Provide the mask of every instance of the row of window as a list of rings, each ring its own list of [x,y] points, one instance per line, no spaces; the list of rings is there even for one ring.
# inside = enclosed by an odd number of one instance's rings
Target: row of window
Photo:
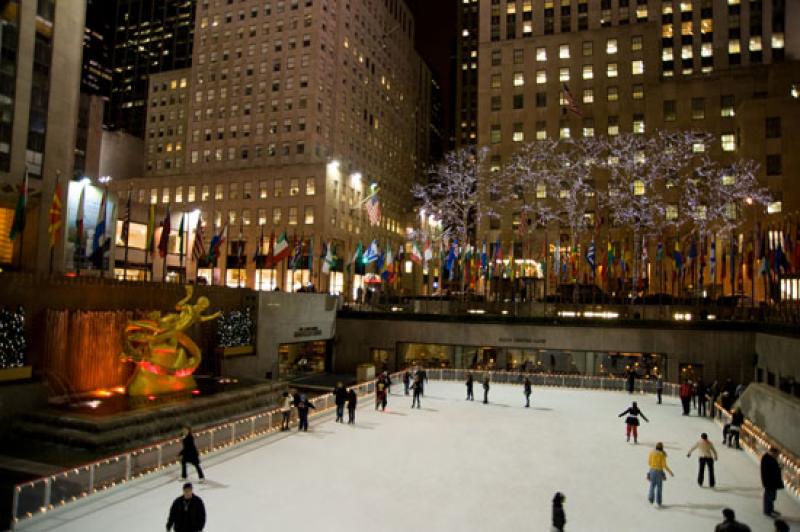
[[[241,183],[235,182],[227,184],[227,198],[225,184],[213,184],[213,201],[233,200],[266,199],[270,197],[277,198],[284,197],[284,178],[272,179],[271,196],[270,195],[270,181],[264,180],[258,182],[258,189],[254,191],[254,183],[249,181]],[[160,199],[161,204],[182,203],[204,202],[212,200],[212,185],[178,185],[173,188],[167,187],[150,187],[149,192],[149,203],[158,204]],[[292,178],[288,180],[288,196],[293,197],[303,195],[311,197],[316,195],[316,178],[312,177],[302,178]],[[148,189],[138,189],[138,200],[141,204],[146,202]]]
[[[605,50],[607,55],[616,55],[620,49],[620,39],[616,38],[608,38],[606,41]],[[640,35],[635,35],[630,38],[630,50],[635,53],[643,50],[643,37]],[[594,41],[583,41],[580,54],[584,57],[592,57],[594,52]],[[561,44],[558,48],[558,59],[571,59],[571,49],[569,44]],[[547,47],[537,47],[535,50],[535,56],[536,62],[546,62],[548,59],[548,51]],[[492,66],[500,66],[502,63],[502,52],[499,48],[491,51],[491,62]],[[513,50],[513,64],[524,64],[524,48],[517,48]]]
[[[615,78],[619,77],[620,73],[619,63],[615,62],[611,62],[606,64],[606,78]],[[524,71],[514,71],[512,81],[514,87],[521,87],[525,85],[526,79]],[[549,81],[546,69],[539,69],[535,71],[535,83],[538,85],[544,85]],[[631,63],[631,74],[638,75],[644,74],[644,60],[633,60]],[[595,76],[594,65],[583,65],[581,77],[584,80],[592,80]],[[490,79],[490,87],[493,89],[502,89],[502,74],[498,73],[493,73]],[[571,77],[570,67],[559,68],[559,82],[565,82],[570,81]]]

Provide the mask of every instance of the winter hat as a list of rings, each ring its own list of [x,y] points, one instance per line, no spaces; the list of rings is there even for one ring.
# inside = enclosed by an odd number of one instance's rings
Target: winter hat
[[[192,489],[193,487],[192,483],[190,482],[188,482],[183,485],[183,489]]]

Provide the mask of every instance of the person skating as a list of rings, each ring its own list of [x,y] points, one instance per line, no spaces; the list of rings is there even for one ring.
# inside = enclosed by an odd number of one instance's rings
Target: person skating
[[[183,486],[183,495],[175,499],[171,506],[165,530],[170,531],[174,528],[175,532],[201,532],[205,526],[206,518],[206,512],[202,499],[193,493],[193,487],[191,483],[185,483]]]
[[[774,510],[774,505],[777,495],[777,491],[783,489],[784,485],[782,477],[781,467],[778,461],[779,451],[776,447],[771,447],[768,452],[763,455],[760,465],[760,469],[762,485],[764,489],[763,500],[763,513],[768,516],[775,517],[781,515]]]
[[[376,382],[375,405],[375,409],[378,410],[384,411],[388,403],[387,396],[387,392],[386,385],[385,381],[380,377]]]
[[[649,484],[648,500],[651,504],[655,502],[660,508],[662,505],[662,501],[663,483],[666,478],[667,471],[672,477],[674,474],[667,464],[667,456],[664,450],[662,442],[658,442],[654,450],[649,455],[648,460],[649,470],[647,477]]]
[[[333,393],[335,401],[336,409],[336,423],[344,423],[344,412],[345,404],[347,400],[347,392],[342,383],[343,382],[338,382],[335,389]]]
[[[483,381],[484,398],[483,402],[484,404],[488,404],[488,395],[490,387],[489,379],[487,375]]]
[[[358,399],[355,390],[351,388],[347,393],[348,424],[355,424],[355,413]]]
[[[626,428],[626,438],[629,443],[632,434],[635,442],[633,443],[638,443],[638,427],[640,423],[638,419],[640,415],[645,421],[649,423],[649,420],[639,408],[637,402],[634,401],[630,407],[617,416],[620,417],[627,416],[625,420]]]
[[[714,418],[716,409],[716,403],[720,393],[720,387],[718,381],[714,380],[712,384],[708,389],[709,414],[709,417]]]
[[[305,394],[299,396],[300,397],[296,404],[296,409],[297,407],[299,421],[298,426],[298,431],[308,432],[308,421],[309,409],[315,409],[315,406],[311,402],[307,400]]]
[[[656,388],[657,400],[658,404],[662,404],[662,398],[664,387],[664,381],[662,376],[658,375],[656,382]]]
[[[698,416],[703,417],[707,416],[707,401],[706,397],[707,393],[707,388],[703,380],[701,378],[697,383],[695,387],[695,394],[696,398],[697,412]]]
[[[526,377],[524,381],[524,386],[523,384],[525,399],[526,397],[526,402],[525,406],[526,408],[530,407],[530,398],[532,391],[532,384],[529,378]]]
[[[776,519],[774,522],[774,532],[790,532],[790,528],[789,526],[784,520],[780,519]]]
[[[421,406],[420,398],[422,393],[422,380],[419,374],[414,377],[413,382],[411,386],[413,395],[411,408],[413,409],[415,406],[419,409]]]
[[[697,449],[699,456],[698,485],[702,487],[704,480],[704,473],[707,466],[709,473],[709,487],[715,488],[714,463],[718,458],[716,450],[711,442],[710,442],[706,433],[701,433],[701,439],[687,452],[687,458],[691,457],[692,453]]]
[[[205,480],[204,474],[200,465],[199,457],[199,453],[196,447],[191,427],[186,427],[184,436],[182,442],[182,448],[179,454],[181,458],[181,476],[184,481],[187,479],[187,464],[192,464],[195,468],[201,483]]]
[[[626,380],[626,389],[629,394],[633,394],[635,389],[635,385],[636,373],[630,368],[627,373]]]
[[[428,381],[427,373],[424,368],[419,368],[416,372],[415,376],[419,376],[420,390],[420,396],[424,396],[424,389]]]
[[[566,497],[560,492],[556,492],[552,501],[552,528],[554,532],[563,532],[566,522],[565,512],[563,507]]]
[[[292,407],[294,403],[294,400],[291,394],[287,391],[283,393],[283,397],[281,405],[282,422],[281,423],[281,431],[288,431],[289,429],[291,414]]]
[[[724,508],[722,512],[724,520],[715,527],[715,532],[752,532],[749,526],[739,522],[735,519],[735,512],[729,508]]]
[[[693,394],[693,387],[691,381],[686,381],[679,387],[679,397],[681,401],[682,405],[683,415],[687,417],[690,413],[691,401]]]
[[[382,374],[382,378],[386,387],[386,390],[387,396],[390,392],[390,390],[392,382],[390,377],[387,371],[383,371]]]
[[[728,436],[728,446],[733,447],[735,442],[735,448],[740,450],[740,439],[742,427],[744,423],[744,416],[740,408],[733,408]]]
[[[410,387],[411,381],[411,375],[410,373],[407,369],[403,374],[402,381],[403,379],[404,389],[404,393],[407,397],[409,394]]]
[[[466,385],[467,395],[466,400],[474,401],[474,392],[473,394],[474,381],[473,377],[470,372],[467,376]]]

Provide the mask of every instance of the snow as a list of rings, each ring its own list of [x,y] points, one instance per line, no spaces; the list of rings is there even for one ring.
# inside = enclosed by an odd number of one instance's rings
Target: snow
[[[523,408],[522,386],[494,385],[490,392],[490,405],[481,405],[482,389],[475,383],[476,402],[464,401],[464,384],[430,381],[420,409],[410,410],[410,401],[395,384],[386,413],[375,412],[369,399],[362,399],[355,426],[334,423],[331,416],[311,420],[311,432],[274,435],[206,457],[203,464],[210,481],[195,488],[205,502],[209,518],[206,531],[307,531],[346,532],[373,531],[406,532],[409,528],[423,532],[549,531],[550,501],[555,490],[566,494],[567,531],[710,532],[721,519],[721,509],[730,506],[754,532],[772,531],[771,520],[760,514],[761,492],[757,463],[743,451],[722,448],[720,429],[708,419],[681,417],[677,399],[666,398],[660,407],[653,396],[634,396],[651,422],[642,424],[639,445],[625,443],[623,420],[616,416],[630,404],[631,397],[624,393],[544,388],[534,388],[531,409]],[[20,530],[71,532],[163,530],[171,500],[181,494],[177,468],[123,485],[21,524]],[[664,509],[653,508],[646,500],[647,455],[657,440],[664,442],[675,477],[665,482]],[[699,488],[696,483],[697,458],[686,459],[686,451],[705,430],[721,453],[716,465],[717,489]],[[795,522],[800,518],[800,504],[781,491],[776,508]]]

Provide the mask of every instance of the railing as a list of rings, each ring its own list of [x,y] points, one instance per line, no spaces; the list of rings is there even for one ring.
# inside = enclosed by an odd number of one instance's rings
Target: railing
[[[757,460],[772,447],[779,449],[780,453],[778,460],[782,467],[783,478],[786,491],[796,498],[800,498],[800,458],[771,438],[762,430],[746,419],[741,429],[739,441],[741,446]],[[715,419],[723,426],[731,421],[732,414],[717,403],[715,407]]]
[[[175,437],[63,471],[57,474],[36,479],[15,486],[13,492],[11,529],[15,529],[17,523],[99,492],[155,472],[161,471],[180,462],[179,453],[182,447],[181,438]],[[196,431],[194,435],[197,447],[201,454],[210,453],[280,431],[282,417],[280,409],[271,409],[231,420]],[[333,394],[326,394],[310,399],[316,410],[311,410],[311,418],[326,414],[334,407]],[[361,398],[374,394],[375,382],[369,381],[352,387]],[[296,418],[291,423],[296,425]]]

